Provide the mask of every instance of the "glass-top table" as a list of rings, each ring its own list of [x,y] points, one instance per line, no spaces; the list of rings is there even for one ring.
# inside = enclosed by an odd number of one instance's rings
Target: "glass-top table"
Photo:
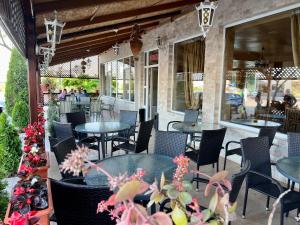
[[[86,123],[78,125],[75,127],[75,131],[81,133],[85,133],[100,134],[100,141],[98,138],[99,153],[99,160],[100,158],[100,144],[99,142],[101,142],[101,147],[103,158],[105,158],[105,135],[108,133],[113,133],[130,129],[130,125],[126,123],[116,122],[102,121],[100,122],[94,122]]]
[[[143,180],[150,184],[156,180],[154,179],[160,180],[163,171],[167,180],[171,180],[173,173],[176,168],[176,164],[174,163],[172,158],[168,156],[157,154],[129,154],[107,158],[98,162],[102,168],[109,172],[113,176],[118,176],[122,174],[127,173],[129,176],[135,173],[137,169],[141,168],[145,171],[145,175],[143,178]],[[85,180],[88,185],[107,186],[108,182],[107,177],[103,174],[95,169],[91,169],[85,176]]]
[[[200,122],[196,123],[184,122],[180,122],[178,123],[174,123],[172,126],[172,128],[178,131],[185,133],[190,133],[188,134],[195,133],[201,133],[203,129],[204,130],[210,130],[219,129],[223,128],[223,126],[218,124],[210,123],[202,123]]]
[[[280,127],[281,125],[281,124],[276,122],[264,120],[248,119],[234,119],[229,122],[231,122],[237,124],[249,126],[258,128],[267,127]]]
[[[300,156],[297,156],[293,157],[286,157],[281,159],[277,161],[276,166],[277,170],[284,176],[293,181],[300,184]]]

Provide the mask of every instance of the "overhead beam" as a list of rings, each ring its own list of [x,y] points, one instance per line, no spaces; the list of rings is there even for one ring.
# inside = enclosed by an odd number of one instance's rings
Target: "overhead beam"
[[[143,15],[151,13],[156,13],[161,11],[174,9],[189,5],[195,4],[200,2],[200,0],[180,0],[182,1],[171,2],[163,4],[158,5],[154,5],[146,7],[129,10],[105,15],[100,15],[102,16],[95,17],[91,20],[90,18],[87,18],[79,20],[71,21],[67,21],[66,26],[65,24],[64,30],[72,29],[73,28],[87,26],[106,22],[110,22],[116,20],[125,19],[129,18]],[[46,28],[42,27],[38,27],[38,33],[41,33]]]
[[[59,1],[54,1],[48,2],[50,1],[35,4],[34,7],[35,13],[39,14],[44,13],[51,12],[55,10],[60,11],[64,10],[68,10],[86,7],[95,6],[97,5],[102,6],[106,4],[116,3],[118,2],[129,1],[127,0],[79,0],[57,0]]]
[[[79,45],[75,47],[74,46],[72,47],[61,49],[56,49],[56,53],[58,54],[59,52],[60,54],[63,53],[70,52],[78,50],[90,49],[101,46],[106,45],[111,45],[111,46],[116,43],[120,43],[126,40],[130,39],[130,34],[126,34],[121,36],[112,38],[104,39],[100,41],[97,41],[93,43],[91,43]]]
[[[250,61],[254,61],[260,59],[261,55],[261,53],[257,52],[250,52],[235,50],[233,54],[233,59],[236,60]]]
[[[114,37],[116,36],[116,33],[113,31],[109,32],[89,37],[77,39],[75,40],[69,40],[57,45],[57,49],[62,49],[60,48],[75,46],[85,43],[93,42],[97,40],[100,40],[105,38]],[[159,22],[151,22],[153,23],[145,24],[140,26],[141,31],[159,25]],[[122,29],[117,32],[117,35],[126,34],[133,32],[131,27],[129,28]]]
[[[172,17],[179,15],[181,12],[180,10],[178,11],[172,12],[159,15],[155,16],[148,17],[140,19],[137,19],[116,24],[99,27],[94,28],[80,31],[72,33],[63,34],[61,38],[63,40],[64,40],[80,36],[96,34],[102,32],[109,31],[115,29],[119,29],[135,25],[136,24],[142,24],[161,20],[162,19]],[[39,43],[46,43],[46,38],[44,38],[39,40]]]

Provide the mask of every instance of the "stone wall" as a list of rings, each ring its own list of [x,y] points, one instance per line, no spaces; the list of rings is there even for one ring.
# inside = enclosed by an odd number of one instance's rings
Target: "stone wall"
[[[220,108],[221,96],[223,89],[223,83],[224,39],[224,27],[239,21],[249,19],[287,7],[294,8],[296,3],[300,7],[299,0],[219,0],[219,4],[216,13],[213,27],[210,30],[206,38],[204,91],[203,96],[203,112],[202,121],[213,123],[219,121],[221,111]],[[158,109],[160,116],[160,129],[166,129],[167,122],[171,120],[182,120],[183,113],[173,112],[171,106],[172,98],[173,64],[173,47],[174,43],[187,39],[201,35],[198,25],[196,10],[172,22],[169,22],[143,35],[143,47],[142,52],[157,48],[155,40],[157,36],[166,37],[167,41],[164,48],[159,49],[159,102]],[[140,60],[136,62],[136,88],[135,103],[127,107],[130,109],[137,109],[143,106],[143,54],[141,53]],[[228,125],[229,128],[226,136],[226,140],[237,140],[247,137],[257,135],[257,129],[249,129],[241,126],[238,130],[234,126]],[[278,135],[275,141],[275,145],[272,149],[272,158],[279,158],[287,154],[286,137],[283,135]],[[119,58],[127,57],[131,54],[129,44],[125,43],[121,47]],[[111,61],[117,57],[109,50],[107,53],[100,55],[100,61],[104,62]]]

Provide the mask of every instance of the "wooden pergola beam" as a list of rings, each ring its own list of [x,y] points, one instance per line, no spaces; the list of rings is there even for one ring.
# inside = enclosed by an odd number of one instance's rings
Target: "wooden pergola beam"
[[[110,22],[116,20],[124,19],[134,17],[140,16],[151,13],[156,13],[162,11],[174,9],[189,5],[195,4],[200,2],[200,0],[180,0],[182,1],[171,2],[163,4],[158,5],[154,5],[146,7],[129,10],[110,14],[104,15],[99,16],[92,19],[88,18],[72,21],[67,21],[66,26],[65,24],[64,30],[72,29],[73,28],[87,26],[106,22]],[[45,28],[43,27],[37,27],[38,33],[44,32]]]
[[[58,1],[44,2],[35,4],[34,7],[35,13],[39,14],[44,13],[51,12],[55,10],[60,11],[64,10],[68,10],[80,8],[93,6],[100,5],[102,6],[106,4],[116,3],[118,2],[127,1],[129,0],[66,0],[60,1],[62,0],[56,0]]]
[[[57,49],[74,46],[80,45],[84,43],[89,43],[106,38],[114,37],[116,36],[116,32],[112,31],[110,32],[108,32],[93,36],[79,39],[66,41],[58,45],[57,44]],[[142,31],[155,26],[159,25],[159,22],[152,22],[154,23],[145,24],[140,26],[140,28]],[[131,27],[129,28],[122,29],[117,32],[117,35],[125,34],[129,34],[132,32],[132,28]]]
[[[88,35],[97,34],[101,32],[109,31],[115,29],[119,29],[132,26],[136,24],[143,24],[161,20],[162,19],[172,17],[179,15],[182,12],[179,10],[180,11],[176,11],[159,15],[155,16],[152,16],[140,19],[133,20],[120,23],[116,24],[108,25],[80,31],[71,33],[63,34],[60,40],[64,40],[77,37]],[[46,38],[42,38],[44,39],[39,39],[39,43],[42,44],[47,42]]]
[[[80,50],[90,50],[94,48],[98,48],[102,46],[110,45],[111,46],[116,43],[120,43],[126,40],[130,39],[130,34],[126,34],[114,38],[110,38],[98,41],[96,41],[93,43],[84,44],[67,48],[59,49],[56,50],[56,54],[61,54],[69,52],[72,52]]]

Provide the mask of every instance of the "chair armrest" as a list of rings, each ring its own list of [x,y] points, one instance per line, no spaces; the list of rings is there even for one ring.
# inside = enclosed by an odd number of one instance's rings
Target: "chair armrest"
[[[256,171],[250,170],[249,170],[248,174],[251,174],[259,176],[264,178],[270,181],[274,184],[275,184],[278,189],[280,192],[281,193],[285,192],[284,191],[283,187],[282,187],[278,181],[271,177]]]
[[[170,121],[167,125],[167,131],[169,131],[169,126],[173,123],[182,123],[182,121]]]
[[[230,141],[226,143],[225,147],[226,151],[227,151],[230,144],[242,144],[240,142],[236,141]]]

